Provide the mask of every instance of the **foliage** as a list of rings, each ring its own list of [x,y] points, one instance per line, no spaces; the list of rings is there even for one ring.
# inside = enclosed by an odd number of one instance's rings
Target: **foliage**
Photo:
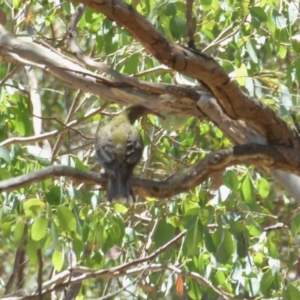
[[[49,277],[51,267],[58,273],[74,263],[96,270],[108,269],[146,256],[162,247],[186,229],[186,236],[149,263],[177,265],[184,273],[198,273],[215,287],[233,296],[269,298],[300,299],[299,283],[286,274],[296,274],[295,262],[298,258],[298,234],[300,230],[300,215],[296,208],[297,204],[265,171],[246,166],[235,166],[209,179],[193,189],[169,199],[139,198],[135,206],[105,203],[105,190],[96,186],[83,185],[66,178],[53,178],[0,194],[1,286],[3,293],[13,267],[16,250],[24,246],[27,259],[24,269],[18,271],[21,278],[14,290],[28,286],[36,286],[36,275],[41,266],[38,248],[42,252],[44,282]],[[262,1],[207,0],[194,3],[193,10],[194,36],[196,47],[216,59],[245,92],[269,105],[291,124],[290,114],[298,105],[297,90],[300,77],[299,66],[299,3],[295,1],[266,0]],[[40,170],[52,164],[62,164],[86,171],[100,171],[91,142],[98,126],[102,126],[107,120],[103,113],[84,118],[94,109],[103,108],[109,116],[122,108],[90,94],[80,93],[37,67],[33,69],[38,82],[38,92],[42,100],[42,127],[52,148],[60,140],[59,152],[54,158],[41,141],[13,142],[0,148],[0,176],[2,180]],[[209,152],[231,144],[230,140],[211,122],[190,117],[169,115],[166,111],[166,121],[152,116],[143,119],[138,123],[145,145],[142,161],[135,171],[136,176],[159,180],[183,170],[201,159]],[[195,85],[195,81],[171,70],[160,68],[159,62],[148,54],[141,45],[122,27],[87,6],[78,24],[79,34],[77,41],[84,53],[124,74],[134,75],[148,81],[187,85]],[[5,28],[20,38],[31,38],[37,43],[46,42],[58,51],[72,57],[63,41],[72,15],[77,9],[77,3],[54,1],[31,1],[25,4],[21,1],[2,1],[1,9],[6,18]],[[184,284],[184,292],[192,299],[199,299],[208,292],[208,299],[217,299],[216,291],[188,276],[183,279],[169,270],[161,272],[145,272],[136,277],[127,276],[116,279],[85,280],[76,299],[90,299],[121,290],[120,298],[145,299],[180,298],[180,285]],[[29,137],[42,134],[34,124],[36,103],[30,102],[28,73],[32,67],[22,67],[2,62],[0,70],[1,85],[0,98],[0,142],[16,137]],[[156,29],[169,39],[186,46],[186,3],[179,0],[144,0],[131,4],[154,25]],[[76,120],[76,131],[63,125]],[[66,118],[77,97],[71,120]],[[119,253],[111,254],[112,248]]]

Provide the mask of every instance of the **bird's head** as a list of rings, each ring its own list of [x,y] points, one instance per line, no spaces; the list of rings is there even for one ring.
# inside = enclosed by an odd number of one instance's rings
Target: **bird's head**
[[[156,110],[145,106],[140,104],[135,104],[127,106],[124,110],[123,110],[121,114],[126,114],[131,124],[133,124],[136,120],[145,115],[150,114],[156,115],[164,119],[164,116],[163,116]]]

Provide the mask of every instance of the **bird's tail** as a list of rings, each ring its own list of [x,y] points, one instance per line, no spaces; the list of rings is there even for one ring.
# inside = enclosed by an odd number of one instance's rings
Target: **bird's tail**
[[[135,202],[135,197],[132,190],[131,183],[131,177],[125,176],[121,169],[122,168],[117,168],[112,176],[109,176],[108,188],[107,193],[107,200],[110,202],[116,201],[127,202]]]

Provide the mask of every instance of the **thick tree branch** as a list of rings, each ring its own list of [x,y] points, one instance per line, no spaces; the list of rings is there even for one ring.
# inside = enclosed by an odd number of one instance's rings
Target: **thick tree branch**
[[[189,190],[197,186],[214,174],[223,171],[228,167],[239,164],[251,164],[258,167],[263,167],[277,169],[300,175],[300,152],[294,149],[273,145],[247,144],[219,150],[209,154],[202,160],[178,174],[175,174],[161,181],[157,181],[138,178],[134,178],[133,182],[133,186],[136,193],[142,196],[149,196],[159,198],[167,198]],[[100,184],[106,186],[106,175],[90,172],[84,172],[67,166],[57,165],[14,178],[0,182],[0,192],[14,190],[30,184],[36,183],[55,176],[65,176],[77,182],[88,184]]]
[[[209,117],[226,135],[232,142],[233,144],[238,145],[253,143],[263,144],[267,144],[266,139],[259,134],[249,126],[243,121],[238,120],[238,121],[233,120],[225,114],[215,99],[208,94],[204,94],[197,103],[203,113]],[[300,177],[289,173],[274,169],[266,169],[288,193],[300,204]]]
[[[40,68],[56,76],[75,89],[79,89],[85,92],[92,93],[113,102],[126,103],[146,103],[150,106],[175,112],[179,114],[199,117],[203,117],[200,111],[195,108],[195,103],[201,95],[195,91],[188,88],[156,83],[151,83],[143,81],[127,76],[121,74],[110,68],[104,64],[96,63],[91,59],[85,56],[84,57],[91,66],[113,76],[122,81],[114,81],[98,75],[94,74],[81,66],[51,50],[34,43],[18,39],[6,31],[4,27],[0,24],[0,56],[3,61],[19,64],[23,64]],[[169,98],[171,94],[177,96]],[[165,94],[159,96],[158,92]]]
[[[200,112],[194,108],[194,101],[190,98],[179,96],[183,93],[180,91],[178,97],[173,94],[177,92],[175,85],[171,90],[173,95],[168,94],[160,95],[150,91],[146,92],[138,90],[139,82],[135,82],[134,79],[122,75],[103,64],[96,63],[90,60],[92,66],[105,72],[121,81],[125,79],[128,85],[121,84],[95,75],[54,51],[42,47],[33,43],[20,41],[6,32],[4,28],[0,25],[0,54],[3,58],[8,60],[12,59],[18,63],[24,63],[24,59],[30,65],[34,65],[46,69],[55,75],[59,76],[69,84],[75,83],[76,87],[84,91],[91,91],[111,101],[125,101],[129,102],[136,101],[147,101],[155,106],[159,106],[180,114],[198,116],[203,116]],[[205,105],[199,106],[202,112],[212,120],[236,143],[244,143],[243,134],[250,134],[251,138],[248,142],[256,142],[256,133],[249,131],[249,125],[233,120],[221,111],[223,118],[215,118],[214,108],[210,109],[205,109]],[[67,127],[59,131],[54,131],[48,134],[46,133],[39,136],[22,138],[16,137],[3,142],[3,146],[12,143],[28,143],[52,137],[69,129]],[[283,136],[286,137],[293,135],[293,130],[287,128],[290,132],[289,134],[282,132]],[[297,189],[293,188],[291,193],[294,197],[298,194]],[[282,177],[287,178],[278,171],[277,177],[281,181]],[[84,54],[75,51],[76,57]],[[205,98],[204,95],[199,93],[199,99]],[[150,89],[147,84],[143,87],[148,90]],[[294,179],[296,176],[288,175]],[[259,138],[259,143],[264,139]],[[297,183],[292,185],[297,188]],[[160,86],[161,91],[165,88]],[[286,188],[290,187],[283,183]],[[271,121],[277,123],[276,119]],[[21,54],[26,56],[21,58]],[[242,130],[238,130],[240,125]],[[129,87],[130,84],[135,87]]]
[[[285,121],[278,116],[275,112],[263,103],[244,94],[237,84],[227,74],[218,64],[215,60],[198,51],[185,48],[172,42],[167,39],[154,28],[151,23],[139,14],[134,8],[120,0],[77,0],[76,2],[84,3],[92,8],[97,12],[102,13],[110,19],[115,21],[133,35],[134,38],[141,42],[146,49],[156,58],[162,63],[183,74],[204,82],[225,111],[227,115],[234,119],[242,119],[254,128],[271,143],[275,143],[291,147],[300,148],[300,139],[297,132],[289,128]]]

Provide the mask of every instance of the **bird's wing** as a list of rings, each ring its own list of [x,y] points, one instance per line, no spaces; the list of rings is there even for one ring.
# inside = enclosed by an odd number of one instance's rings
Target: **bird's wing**
[[[128,137],[126,145],[125,156],[126,162],[134,167],[139,161],[141,159],[143,148],[143,142],[141,137],[139,133],[136,130],[136,132]]]
[[[95,139],[95,144],[96,154],[99,161],[104,168],[109,168],[109,165],[115,161],[117,155],[115,146],[112,139],[111,135],[109,134],[104,130],[103,129]]]

